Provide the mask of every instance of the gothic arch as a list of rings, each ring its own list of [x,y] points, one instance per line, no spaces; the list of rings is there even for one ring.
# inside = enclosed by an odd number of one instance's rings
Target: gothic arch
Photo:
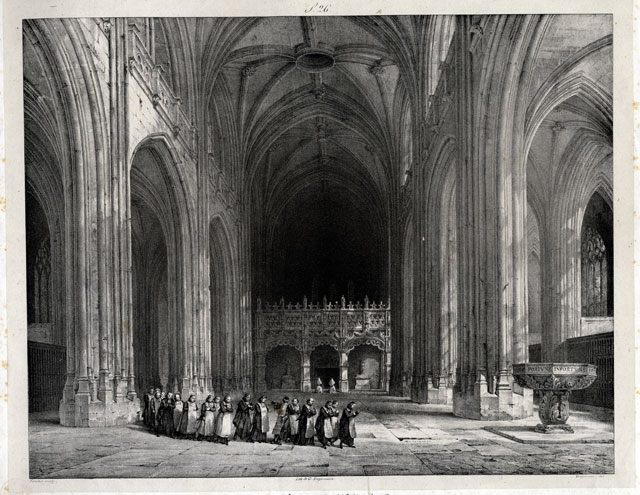
[[[237,285],[238,276],[233,247],[226,222],[221,215],[216,215],[211,220],[209,226],[209,247],[211,322],[210,338],[212,375],[214,388],[228,390],[241,388],[239,380],[242,375],[239,356],[246,352],[243,347],[246,343],[240,341],[239,320],[239,310],[237,303],[239,292]]]
[[[162,256],[166,257],[168,295],[167,308],[167,335],[162,335],[162,352],[166,354],[166,348],[172,349],[168,354],[167,370],[163,370],[168,377],[167,388],[183,390],[185,379],[199,385],[205,378],[204,364],[208,354],[203,349],[203,336],[195,333],[196,324],[191,293],[193,289],[191,281],[194,275],[193,256],[195,249],[192,233],[193,226],[190,213],[193,209],[187,199],[180,173],[179,160],[165,135],[150,135],[134,147],[129,165],[130,185],[130,207],[132,214],[138,203],[151,211],[160,228],[165,247]],[[160,374],[155,362],[150,367],[138,363],[137,368],[146,370],[146,380],[159,380]],[[155,345],[154,341],[137,340],[138,346],[136,355],[140,357],[144,355],[143,345]],[[139,293],[139,297],[149,297],[157,291],[149,287],[147,292]],[[132,228],[130,235],[131,241],[135,241],[136,235]],[[132,280],[132,290],[142,290],[141,286],[135,287]],[[147,334],[146,339],[154,336]]]

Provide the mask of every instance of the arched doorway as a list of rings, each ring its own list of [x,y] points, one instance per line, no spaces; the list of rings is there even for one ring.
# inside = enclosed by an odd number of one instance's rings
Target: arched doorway
[[[383,351],[377,347],[370,344],[364,344],[354,347],[349,353],[349,390],[378,390],[382,388],[383,384],[383,365],[384,361],[383,356]]]
[[[266,366],[265,373],[265,378],[267,389],[300,390],[301,384],[301,356],[299,351],[292,346],[280,345],[269,350],[266,355],[265,362]]]
[[[338,351],[334,348],[328,345],[321,345],[313,349],[310,358],[311,381],[312,389],[315,390],[317,379],[320,378],[324,388],[328,388],[328,381],[332,378],[338,386],[340,375],[340,357]]]

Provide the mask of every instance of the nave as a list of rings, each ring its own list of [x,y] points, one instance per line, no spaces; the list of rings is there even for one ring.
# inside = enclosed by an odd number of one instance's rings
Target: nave
[[[200,477],[204,478],[342,476],[493,474],[611,474],[614,468],[613,415],[609,410],[585,405],[573,413],[575,425],[582,431],[580,440],[598,443],[554,443],[530,444],[518,442],[478,427],[478,421],[453,417],[450,405],[415,404],[408,399],[379,394],[297,394],[300,400],[310,396],[320,403],[337,398],[343,406],[350,400],[355,400],[362,414],[358,415],[356,449],[313,446],[230,441],[228,446],[208,442],[157,437],[141,423],[98,430],[75,430],[69,442],[69,430],[57,424],[55,413],[35,413],[30,416],[30,476],[34,478],[159,478]],[[494,428],[505,427],[525,433],[536,423],[535,417],[523,420],[491,423]],[[266,393],[270,400],[280,400],[284,394],[294,397],[291,393],[274,390]],[[219,488],[226,486],[225,479],[216,482]],[[270,411],[272,425],[276,414]]]

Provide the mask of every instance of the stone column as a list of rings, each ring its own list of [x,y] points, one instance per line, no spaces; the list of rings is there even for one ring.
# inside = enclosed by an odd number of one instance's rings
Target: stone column
[[[527,29],[527,22],[536,23],[535,18],[495,17],[488,20],[492,34],[487,43],[473,43],[477,52],[472,54],[469,39],[483,36],[482,27],[471,25],[472,16],[459,16],[455,38],[457,110],[459,152],[456,183],[458,208],[458,257],[459,291],[458,298],[459,356],[462,366],[461,386],[454,396],[454,414],[468,418],[493,420],[514,419],[528,416],[531,412],[531,395],[514,393],[512,386],[511,369],[514,350],[521,351],[525,323],[522,316],[526,308],[526,268],[522,269],[524,236],[525,212],[523,205],[522,167],[524,161],[513,155],[514,133],[520,132],[514,116],[522,68],[533,29]],[[491,108],[500,108],[498,122],[491,116]],[[488,376],[495,377],[495,387],[488,384]],[[480,77],[486,71],[493,76],[487,79]]]
[[[302,368],[301,366],[302,390],[304,392],[311,392],[312,390],[311,380],[310,359],[310,352],[305,350],[302,354]]]
[[[340,372],[339,391],[344,393],[349,392],[348,373],[348,354],[343,351],[340,354]]]

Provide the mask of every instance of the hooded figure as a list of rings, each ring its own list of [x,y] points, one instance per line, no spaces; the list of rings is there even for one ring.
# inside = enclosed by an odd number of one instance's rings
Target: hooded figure
[[[183,401],[183,411],[179,430],[182,435],[187,436],[191,438],[195,437],[198,426],[198,421],[200,414],[196,401],[195,394],[190,394],[188,401]]]
[[[218,441],[228,446],[228,440],[231,435],[233,407],[231,403],[231,396],[226,395],[223,402],[221,403],[216,420],[216,427],[215,431]]]
[[[262,395],[259,400],[258,403],[254,405],[254,412],[251,438],[250,442],[266,442],[269,429],[269,424],[268,409],[266,403],[266,396]]]
[[[250,401],[251,397],[250,394],[246,393],[238,404],[235,416],[233,420],[233,424],[236,428],[234,436],[234,440],[238,438],[245,441],[249,440],[252,428],[251,413],[253,406]]]
[[[356,434],[355,419],[359,412],[354,408],[355,402],[351,401],[343,411],[340,421],[340,430],[339,434],[340,442],[340,449],[345,444],[349,447],[355,448],[354,441]]]
[[[316,408],[313,406],[314,398],[309,398],[306,404],[302,406],[298,422],[299,426],[299,445],[314,445],[314,423],[317,412]]]
[[[331,405],[333,401],[327,401],[325,405],[320,409],[315,425],[316,434],[323,448],[327,449],[327,443],[334,437],[333,428],[331,422],[332,413],[333,413]]]
[[[323,393],[323,385],[322,381],[320,377],[318,377],[316,383],[316,393]]]
[[[332,426],[333,432],[333,438],[329,439],[329,443],[333,445],[337,441],[339,437],[339,420],[340,412],[338,406],[338,401],[333,399],[331,406],[331,410],[332,414],[330,420]]]

